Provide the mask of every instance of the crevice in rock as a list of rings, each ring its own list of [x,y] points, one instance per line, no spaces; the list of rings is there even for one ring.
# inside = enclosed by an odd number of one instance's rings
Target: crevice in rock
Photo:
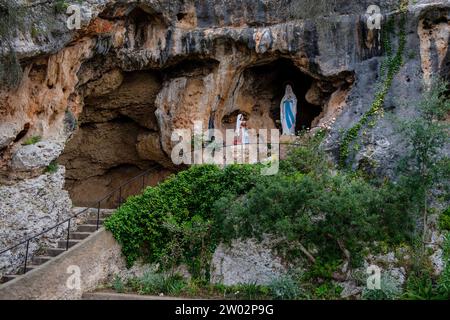
[[[14,140],[14,144],[15,143],[19,141],[23,138],[25,137],[28,132],[30,128],[30,123],[26,123],[21,131],[19,132]]]

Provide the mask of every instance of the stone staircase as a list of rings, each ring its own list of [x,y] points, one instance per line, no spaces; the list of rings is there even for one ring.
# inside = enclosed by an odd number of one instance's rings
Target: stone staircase
[[[48,247],[44,248],[37,254],[31,258],[26,268],[25,272],[28,272],[38,267],[64,252],[68,249],[78,244],[95,232],[97,231],[97,219],[98,209],[94,208],[89,208],[87,212],[83,214],[78,218],[76,218],[77,222],[76,229],[69,233],[69,239],[65,238],[58,241],[56,247]],[[113,209],[101,209],[100,213],[99,226],[103,225],[105,219],[112,215],[115,210]],[[16,279],[24,274],[22,269],[21,273],[8,275],[4,275],[0,280],[0,284]],[[84,210],[87,208],[73,208],[74,215],[75,214]]]

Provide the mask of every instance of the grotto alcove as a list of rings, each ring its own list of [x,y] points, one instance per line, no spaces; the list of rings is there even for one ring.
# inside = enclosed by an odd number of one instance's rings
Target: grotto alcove
[[[165,155],[161,149],[160,142],[159,129],[155,115],[155,99],[162,85],[162,78],[159,71],[150,70],[127,72],[117,68],[112,68],[101,73],[98,77],[79,86],[78,93],[82,98],[82,110],[78,117],[77,127],[65,147],[63,154],[59,157],[58,163],[66,167],[65,189],[69,191],[73,204],[80,207],[91,206],[97,201],[113,191],[125,182],[151,169],[144,177],[124,188],[121,193],[116,193],[100,205],[105,208],[113,208],[117,206],[120,200],[130,195],[137,194],[143,186],[154,185],[165,178],[171,171],[161,164],[165,161]],[[80,72],[88,72],[91,67],[88,63]]]
[[[233,128],[238,114],[242,113],[248,122],[250,129],[272,129],[276,128],[281,130],[280,111],[280,104],[285,93],[286,85],[291,85],[298,101],[297,106],[296,131],[312,128],[318,122],[317,119],[322,113],[326,94],[320,90],[315,90],[313,98],[311,92],[317,85],[317,81],[309,75],[303,72],[288,59],[281,58],[271,62],[252,66],[243,71],[240,81],[239,87],[239,91],[233,101],[232,110],[223,116],[222,121],[223,127],[227,129]],[[307,98],[312,96],[312,100]]]

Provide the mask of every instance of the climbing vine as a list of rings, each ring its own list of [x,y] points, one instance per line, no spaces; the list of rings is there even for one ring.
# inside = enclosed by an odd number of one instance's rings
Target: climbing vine
[[[375,98],[370,108],[355,125],[346,132],[340,144],[339,163],[341,167],[345,167],[348,158],[350,154],[350,145],[357,139],[361,129],[367,125],[374,126],[376,122],[368,122],[376,116],[382,113],[385,98],[392,84],[394,77],[399,71],[403,63],[403,56],[406,44],[406,14],[408,2],[407,0],[402,0],[399,7],[401,15],[399,23],[398,48],[396,53],[394,56],[390,39],[390,35],[394,32],[395,26],[394,18],[389,19],[382,31],[383,43],[386,54],[386,58],[383,62],[381,68],[381,73],[384,77],[384,81],[380,86],[375,96]],[[359,148],[358,143],[353,146],[356,151]]]

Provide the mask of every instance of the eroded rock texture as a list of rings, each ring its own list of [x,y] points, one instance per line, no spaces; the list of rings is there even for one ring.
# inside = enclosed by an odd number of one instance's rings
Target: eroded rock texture
[[[51,174],[49,173],[41,175],[35,178],[24,180],[11,185],[1,185],[0,188],[0,243],[3,248],[17,244],[30,237],[68,218],[71,213],[71,203],[68,192],[63,190],[65,169],[61,165],[56,172]],[[21,265],[24,261],[26,249],[26,242],[13,250],[0,255],[0,274],[14,271],[15,267]],[[29,247],[30,253],[35,252],[41,245],[52,243],[53,239],[57,239],[67,232],[67,226],[62,226],[51,231],[39,238],[30,242]]]
[[[225,0],[136,1],[88,0],[81,5],[81,29],[71,31],[64,25],[68,17],[63,13],[55,13],[54,2],[30,1],[27,6],[16,36],[9,40],[1,35],[3,59],[14,51],[21,64],[23,74],[17,87],[11,88],[3,84],[0,91],[0,183],[17,188],[23,183],[42,177],[49,163],[56,161],[66,168],[65,185],[75,204],[86,206],[137,173],[154,167],[145,184],[154,183],[176,169],[170,161],[172,130],[179,128],[191,128],[194,121],[201,120],[205,129],[212,123],[218,129],[232,128],[239,113],[244,114],[251,128],[279,128],[279,106],[285,84],[291,84],[299,99],[298,128],[325,128],[329,130],[326,147],[337,159],[342,132],[354,125],[372,105],[380,75],[380,67],[385,51],[379,32],[367,29],[366,8],[373,3],[379,5],[384,15],[382,29],[389,17],[399,22],[398,0],[333,1],[335,5],[306,0]],[[405,62],[396,78],[385,102],[385,110],[401,117],[414,116],[414,106],[403,107],[402,100],[418,101],[422,88],[422,78],[429,80],[435,73],[449,77],[449,3],[445,0],[437,1],[419,0],[409,5],[407,10]],[[403,150],[388,118],[378,120],[361,139],[361,147],[354,158],[353,167],[369,161],[377,163],[378,174],[390,174],[395,159]],[[9,223],[22,214],[22,206],[0,192],[2,207],[15,208],[0,213],[2,230],[11,227]],[[64,197],[41,210],[54,222],[59,212],[71,206],[70,198]],[[41,230],[41,226],[28,222],[22,228],[29,234]],[[41,144],[30,146],[23,143],[35,136],[41,137]],[[394,32],[391,40],[395,50],[399,34]],[[0,247],[10,244],[10,239],[1,239]],[[113,199],[104,206],[114,206],[118,199]]]
[[[217,248],[213,256],[211,264],[211,282],[218,283],[230,286],[241,284],[250,284],[267,285],[287,274],[288,267],[272,252],[273,243],[268,239],[262,242],[253,239],[249,239],[244,241],[235,240],[229,246],[222,244]]]

